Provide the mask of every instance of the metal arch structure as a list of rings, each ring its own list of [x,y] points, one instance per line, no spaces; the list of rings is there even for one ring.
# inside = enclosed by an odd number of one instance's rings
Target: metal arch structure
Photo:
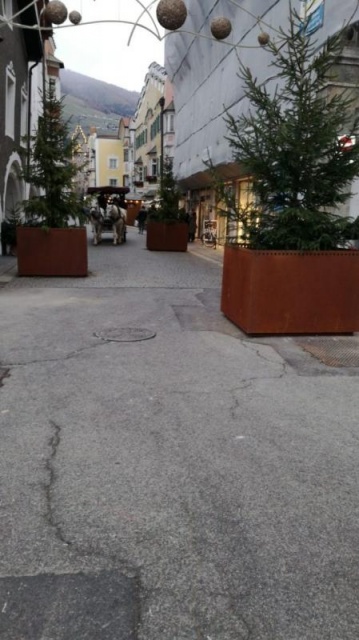
[[[140,11],[136,20],[111,19],[107,18],[92,20],[82,20],[76,24],[69,22],[65,22],[61,24],[55,24],[51,23],[44,26],[40,24],[32,25],[26,25],[21,22],[21,15],[32,6],[38,6],[38,0],[32,0],[11,16],[5,16],[0,23],[0,38],[1,36],[1,28],[7,25],[23,29],[35,29],[41,32],[46,38],[46,33],[55,33],[59,30],[96,24],[106,24],[117,23],[127,25],[131,28],[127,43],[128,47],[131,44],[132,38],[136,29],[143,29],[155,37],[158,41],[162,41],[173,33],[182,33],[224,44],[232,48],[236,48],[241,49],[245,48],[256,49],[263,47],[263,44],[253,45],[245,45],[237,43],[232,39],[224,38],[217,38],[212,35],[188,30],[181,28],[165,31],[162,35],[156,21],[151,12],[159,0],[151,0],[146,4],[141,0],[133,0],[139,7]],[[272,32],[280,33],[261,17],[254,14],[246,8],[245,8],[236,0],[227,0],[229,4],[233,5],[239,10],[244,12],[253,18],[254,24],[258,25],[260,29],[266,28]],[[143,24],[143,19],[147,17],[152,25]],[[44,0],[44,6],[51,4],[51,0]]]
[[[267,44],[258,38],[258,45],[244,45],[234,41],[234,39],[218,38],[204,33],[191,31],[181,28],[166,31],[162,35],[151,11],[158,4],[159,0],[151,0],[146,4],[141,0],[133,0],[138,6],[140,11],[136,21],[117,19],[108,19],[104,18],[91,21],[82,20],[75,24],[70,22],[59,24],[50,23],[45,26],[38,24],[31,26],[18,21],[22,14],[32,7],[39,5],[39,0],[31,0],[11,17],[4,16],[0,23],[0,41],[1,39],[1,28],[7,25],[23,29],[35,29],[42,32],[45,38],[47,33],[53,33],[60,29],[77,27],[98,24],[104,24],[117,23],[127,25],[131,28],[127,44],[129,46],[135,31],[138,28],[142,29],[153,35],[158,41],[162,41],[173,33],[182,33],[209,40],[226,45],[233,49],[260,49]],[[263,17],[256,15],[236,0],[227,0],[228,3],[234,6],[239,10],[250,16],[253,20],[254,25],[258,25],[260,30],[266,29],[274,35],[281,36],[281,32],[272,25],[267,22]],[[350,23],[359,8],[359,0],[357,0],[355,9],[348,23]],[[152,26],[152,28],[141,21],[146,15]],[[43,6],[49,6],[52,0],[43,0]],[[306,16],[305,12],[301,19],[306,22]]]

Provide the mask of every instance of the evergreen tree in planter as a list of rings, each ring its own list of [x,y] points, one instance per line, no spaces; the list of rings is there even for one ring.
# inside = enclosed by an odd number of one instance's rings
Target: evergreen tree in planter
[[[173,175],[173,170],[171,158],[166,157],[164,161],[163,173],[163,177],[161,181],[158,196],[160,200],[160,206],[154,211],[150,213],[150,219],[159,220],[166,222],[177,222],[186,220],[184,211],[179,208],[179,204],[181,193],[178,187],[175,179]]]
[[[264,84],[260,84],[248,68],[241,66],[240,74],[250,106],[248,111],[235,118],[227,113],[228,141],[233,150],[235,160],[253,183],[253,199],[244,210],[237,208],[234,197],[221,182],[217,182],[217,196],[224,204],[222,211],[229,219],[238,221],[242,248],[227,244],[225,248],[221,302],[222,312],[246,333],[259,335],[272,334],[348,333],[359,330],[359,297],[356,293],[359,276],[359,251],[342,250],[356,231],[353,219],[341,217],[338,209],[351,195],[351,183],[359,173],[359,144],[345,151],[339,139],[344,135],[351,136],[356,130],[359,121],[352,115],[354,98],[348,93],[329,90],[332,70],[343,48],[342,34],[329,38],[321,49],[317,50],[316,44],[305,32],[305,27],[295,12],[291,12],[288,32],[280,31],[280,35],[266,45],[271,55],[276,76],[271,82],[272,91]]]
[[[73,181],[80,167],[73,162],[73,154],[76,141],[69,138],[67,126],[62,117],[63,111],[62,101],[56,98],[54,87],[50,85],[44,97],[44,111],[39,119],[37,132],[34,137],[30,157],[23,172],[24,179],[38,190],[36,195],[23,202],[26,222],[17,229],[17,258],[19,275],[64,276],[86,276],[88,272],[87,259],[87,237],[86,228],[82,226],[83,218],[82,206],[73,188]],[[78,220],[81,226],[75,226]]]
[[[241,222],[242,240],[248,247],[260,249],[307,250],[333,249],[344,245],[350,234],[350,221],[338,214],[337,208],[351,196],[350,186],[354,178],[359,175],[359,144],[344,152],[340,139],[344,134],[350,136],[357,130],[358,120],[352,117],[354,97],[347,91],[331,93],[326,89],[332,78],[333,68],[344,47],[343,33],[330,37],[318,52],[316,42],[305,34],[305,26],[293,10],[290,15],[288,33],[280,28],[280,34],[266,45],[272,57],[271,65],[276,71],[277,85],[274,91],[259,83],[249,68],[241,65],[239,75],[245,87],[245,94],[250,104],[250,110],[236,118],[227,114],[228,139],[235,159],[253,181],[253,204],[244,211],[237,209],[222,184],[217,183],[218,197],[227,204],[222,213]]]
[[[73,188],[73,181],[80,168],[73,161],[73,157],[76,141],[70,138],[67,124],[63,119],[63,100],[56,98],[54,86],[50,85],[45,94],[43,115],[39,119],[36,135],[32,137],[33,143],[29,161],[26,165],[23,174],[24,179],[38,190],[41,194],[24,201],[24,209],[27,221],[31,224],[35,224],[53,228],[63,228],[76,223],[76,218],[83,222],[82,211],[82,206]]]
[[[186,251],[188,239],[188,227],[186,215],[184,210],[179,208],[180,192],[173,175],[172,163],[170,159],[166,158],[164,163],[163,172],[163,177],[161,181],[159,192],[160,204],[159,208],[150,212],[147,226],[146,245],[148,250],[163,251]]]

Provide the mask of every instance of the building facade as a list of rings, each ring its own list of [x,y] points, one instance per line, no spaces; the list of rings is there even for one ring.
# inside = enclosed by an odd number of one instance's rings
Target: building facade
[[[145,200],[150,200],[155,198],[157,192],[161,166],[161,124],[163,115],[160,100],[165,97],[165,88],[167,76],[165,69],[154,61],[149,67],[141,93],[134,118],[135,136],[135,156],[132,180],[135,192],[140,197]]]
[[[43,71],[42,62],[44,49],[42,39],[38,30],[16,28],[11,24],[11,19],[15,12],[20,11],[29,3],[9,0],[1,0],[0,5],[0,84],[1,88],[0,97],[0,219],[10,216],[16,211],[20,203],[27,195],[27,185],[19,176],[28,148],[29,140],[24,139],[31,134],[38,115],[39,101],[35,94],[42,85],[42,75]],[[18,15],[23,26],[35,24],[39,24],[39,5],[34,5]]]
[[[258,35],[263,31],[273,37],[280,26],[285,29],[288,23],[289,4],[287,0],[253,0],[249,3],[234,4],[228,0],[205,0],[199,3],[194,0],[186,0],[188,13],[184,28],[186,32],[168,34],[165,47],[165,66],[173,87],[176,110],[176,144],[174,158],[174,173],[185,190],[189,206],[197,211],[199,230],[207,219],[215,218],[215,196],[205,162],[211,161],[225,181],[234,189],[237,201],[245,204],[250,197],[250,178],[241,167],[233,163],[232,152],[226,139],[227,131],[224,118],[228,112],[235,117],[249,108],[243,87],[237,76],[239,61],[251,69],[258,81],[266,84],[270,93],[275,87],[274,70],[269,65],[269,53],[258,43]],[[347,34],[347,40],[337,77],[331,90],[346,87],[358,93],[358,31],[356,22],[359,18],[356,0],[342,0],[341,4],[333,0],[294,0],[291,5],[299,12],[306,12],[310,18],[311,30],[319,46],[327,36],[341,29],[345,21],[351,20],[353,27]],[[226,16],[232,23],[232,32],[225,40],[219,41],[211,36],[211,21],[220,16]],[[359,203],[355,194],[359,189],[354,184],[352,197],[343,213],[357,216]],[[219,236],[225,234],[225,230],[219,230]]]
[[[49,83],[54,86],[57,98],[61,95],[59,71],[64,65],[55,57],[55,45],[50,27],[47,31],[40,31],[39,26],[43,26],[41,15],[49,0],[38,0],[32,5],[26,0],[0,0],[0,84],[2,88],[0,95],[0,222],[8,219],[21,212],[23,200],[29,198],[34,191],[33,187],[25,182],[21,175],[22,168],[29,159],[32,142],[31,138],[36,132],[38,119],[43,110],[42,97]],[[14,26],[12,18],[16,15],[16,24],[24,27]]]

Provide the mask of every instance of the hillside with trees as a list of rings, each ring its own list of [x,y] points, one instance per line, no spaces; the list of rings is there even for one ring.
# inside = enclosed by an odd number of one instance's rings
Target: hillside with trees
[[[60,73],[62,93],[64,97],[64,117],[70,121],[70,129],[75,128],[79,123],[87,135],[91,126],[96,126],[99,133],[110,133],[117,130],[119,120],[121,116],[128,117],[134,114],[140,93],[126,90],[122,88],[63,68]]]

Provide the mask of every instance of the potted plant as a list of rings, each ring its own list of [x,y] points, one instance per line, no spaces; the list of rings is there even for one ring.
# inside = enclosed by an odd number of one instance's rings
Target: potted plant
[[[88,272],[87,243],[86,227],[82,226],[83,218],[82,205],[73,189],[73,181],[79,169],[73,161],[74,149],[77,142],[69,137],[67,125],[63,120],[63,101],[56,98],[54,86],[50,85],[45,94],[43,102],[44,110],[38,122],[38,128],[33,140],[31,151],[22,174],[25,179],[37,193],[23,203],[25,218],[24,224],[17,228],[17,248],[18,276],[86,276]]]
[[[351,183],[359,173],[359,145],[343,146],[343,135],[350,139],[357,126],[357,121],[353,116],[353,97],[340,90],[331,91],[331,72],[343,48],[343,33],[330,37],[320,49],[306,33],[305,27],[295,12],[291,12],[288,33],[281,29],[276,41],[264,39],[276,72],[271,89],[254,78],[249,68],[241,66],[239,75],[243,82],[250,109],[237,117],[226,114],[228,138],[235,160],[252,182],[253,196],[246,209],[237,208],[234,197],[222,182],[216,182],[220,213],[238,226],[235,236],[228,237],[225,249],[221,301],[221,309],[228,318],[248,334],[350,333],[359,330],[359,251],[351,250],[347,242],[353,232],[353,220],[341,216],[337,208],[351,196]]]
[[[188,239],[188,225],[184,211],[179,208],[180,193],[173,175],[172,164],[170,159],[166,158],[164,163],[163,172],[163,176],[160,183],[159,196],[159,206],[150,210],[147,221],[147,226],[146,245],[148,250],[163,251],[186,251]]]

